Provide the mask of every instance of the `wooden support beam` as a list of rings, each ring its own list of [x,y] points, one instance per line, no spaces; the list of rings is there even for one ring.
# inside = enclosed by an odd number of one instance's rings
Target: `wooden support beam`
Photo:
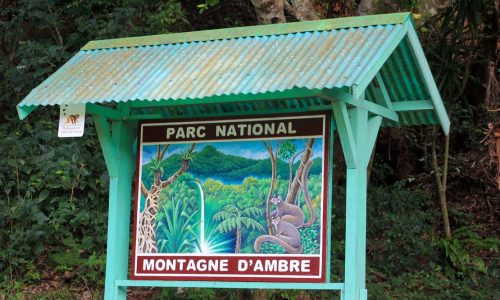
[[[131,103],[131,108],[141,108],[160,107],[184,105],[200,105],[230,103],[243,102],[264,101],[286,99],[292,99],[312,97],[318,97],[322,90],[317,89],[295,88],[281,92],[271,92],[256,94],[221,95],[219,96],[206,97],[201,99],[191,99],[177,100],[169,99],[157,101],[135,101]]]
[[[345,285],[341,293],[341,299],[367,300],[367,291],[365,286],[366,278],[366,209],[367,187],[367,168],[383,118],[379,115],[370,116],[368,110],[357,106],[347,110],[345,102],[336,102],[332,104],[336,123],[344,152],[351,156],[353,161],[346,160],[347,169],[346,198],[346,231],[345,266]]]
[[[246,111],[226,112],[214,113],[202,113],[202,112],[194,114],[179,116],[174,116],[167,114],[144,114],[146,115],[135,114],[133,110],[131,115],[126,120],[151,120],[164,118],[173,119],[189,119],[196,118],[219,117],[226,117],[230,115],[234,117],[237,116],[260,115],[265,115],[278,113],[282,114],[291,113],[302,113],[318,111],[322,111],[331,110],[332,106],[330,104],[326,105],[319,105],[307,107],[295,108],[268,109],[265,110],[251,111],[252,112]]]
[[[87,103],[86,106],[86,113],[88,113],[94,115],[98,115],[106,118],[112,120],[120,120],[124,117],[123,113],[118,110],[92,103]]]
[[[379,115],[385,118],[395,122],[399,122],[399,117],[396,112],[380,105],[367,100],[355,98],[355,97],[347,93],[342,91],[332,90],[323,90],[323,92],[320,96],[324,99],[332,102],[339,101],[345,102],[347,104],[364,109],[375,115]]]
[[[357,164],[356,145],[353,130],[352,131],[350,120],[347,109],[346,104],[342,102],[333,102],[332,105],[336,126],[341,140],[343,154],[348,168],[356,168]]]
[[[366,237],[366,201],[367,179],[367,170],[365,162],[368,150],[365,147],[368,135],[368,111],[359,107],[354,107],[350,112],[350,124],[351,122],[355,142],[357,146],[354,150],[357,159],[355,168],[347,168],[346,173],[346,234],[345,257],[345,282],[344,299],[354,299],[359,300],[361,291],[365,289],[365,276],[366,272],[364,240]]]
[[[417,34],[415,29],[412,26],[409,30],[407,35],[413,50],[422,75],[423,77],[434,105],[434,108],[439,119],[443,130],[446,135],[450,134],[449,133],[450,127],[450,121],[443,103],[437,86],[435,82],[421,45]]]
[[[106,116],[125,115],[129,113],[129,105],[124,103],[117,106],[117,111],[98,106],[90,105],[98,137],[104,156],[110,179],[109,192],[108,228],[107,237],[105,293],[104,300],[126,300],[126,288],[116,288],[115,281],[120,280],[126,280],[128,272],[128,258],[129,242],[132,177],[135,167],[135,156],[133,152],[133,145],[137,136],[136,122],[132,121],[114,120],[110,123]]]
[[[434,110],[435,108],[433,102],[429,100],[414,100],[416,101],[411,101],[395,102],[393,103],[394,109],[394,110],[398,112],[407,111],[417,111]]]
[[[367,152],[364,156],[363,164],[367,166],[368,166],[373,150],[374,149],[379,130],[381,126],[383,120],[381,116],[371,116],[368,120],[368,126],[367,130],[368,130],[366,146]]]
[[[133,114],[135,115],[131,115],[126,118],[128,120],[155,120],[164,118],[165,117],[161,114],[147,114],[143,115],[137,114]]]
[[[379,72],[375,77],[376,80],[378,84],[378,88],[376,88],[377,92],[375,97],[380,98],[381,102],[384,103],[385,107],[391,110],[393,110],[393,105],[390,98],[386,87],[383,79]]]
[[[113,121],[112,126],[112,143],[115,149],[114,163],[113,167],[114,171],[110,176],[109,193],[108,228],[107,237],[105,291],[104,300],[126,300],[126,289],[123,288],[115,289],[115,282],[118,280],[126,280],[128,272],[129,239],[130,225],[130,218],[132,179],[135,163],[135,158],[133,154],[132,147],[136,134],[136,129],[123,121]]]
[[[112,176],[116,176],[117,169],[116,167],[116,163],[117,152],[115,144],[113,142],[111,130],[110,125],[105,117],[101,115],[94,115],[93,119],[97,134],[98,138],[103,154],[109,175]]]
[[[180,288],[178,287],[195,288],[233,288],[256,289],[297,289],[297,283],[275,282],[237,282],[215,281],[170,281],[148,280],[118,280],[114,283],[116,287],[173,287]],[[300,283],[300,288],[308,290],[343,290],[344,284],[342,283]]]

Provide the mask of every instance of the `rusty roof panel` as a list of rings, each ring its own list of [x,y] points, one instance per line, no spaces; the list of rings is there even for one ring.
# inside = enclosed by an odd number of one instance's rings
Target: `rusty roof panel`
[[[358,83],[375,63],[384,49],[384,44],[398,36],[405,30],[403,24],[394,24],[322,31],[291,33],[282,35],[261,36],[163,45],[80,51],[61,68],[30,93],[18,106],[67,104],[74,103],[100,103],[109,102],[196,99],[214,96],[237,94],[254,94],[289,90],[297,87],[313,89],[350,87]]]

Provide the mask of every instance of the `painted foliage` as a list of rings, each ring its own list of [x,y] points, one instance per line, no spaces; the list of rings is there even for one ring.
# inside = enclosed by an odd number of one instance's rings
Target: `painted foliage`
[[[213,276],[229,281],[234,276],[240,281],[272,281],[288,274],[293,282],[300,278],[304,281],[319,282],[324,278],[326,193],[325,183],[328,157],[328,116],[321,114],[286,117],[208,121],[145,123],[141,125],[141,141],[138,152],[139,158],[138,186],[136,198],[134,278],[168,279],[183,275],[187,280],[213,280]]]

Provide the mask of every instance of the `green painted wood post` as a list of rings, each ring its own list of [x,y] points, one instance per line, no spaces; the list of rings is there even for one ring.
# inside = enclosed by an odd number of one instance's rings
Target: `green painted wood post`
[[[347,169],[346,198],[346,232],[344,288],[341,292],[341,299],[352,300],[367,300],[366,279],[366,211],[367,185],[367,167],[382,120],[380,116],[369,117],[366,109],[357,107],[346,110],[344,104],[338,102],[333,104],[335,120],[344,153],[350,154],[350,160],[346,160]]]
[[[357,162],[355,168],[347,168],[346,199],[346,237],[345,260],[345,289],[344,293],[345,299],[365,299],[366,291],[365,287],[366,257],[366,203],[367,181],[367,164],[364,159],[368,154],[369,150],[365,148],[368,132],[368,112],[360,108],[353,108],[349,112],[350,121],[356,147],[354,151],[356,154]]]
[[[106,262],[105,290],[104,299],[109,300],[126,299],[126,287],[115,287],[115,280],[127,280],[128,268],[129,240],[132,176],[134,171],[135,163],[132,146],[136,135],[136,129],[123,121],[112,121],[112,135],[107,130],[107,124],[105,119],[101,118],[95,118],[95,123],[102,149],[105,153],[105,157],[110,158],[106,160],[108,171],[110,176],[109,193],[109,205]]]

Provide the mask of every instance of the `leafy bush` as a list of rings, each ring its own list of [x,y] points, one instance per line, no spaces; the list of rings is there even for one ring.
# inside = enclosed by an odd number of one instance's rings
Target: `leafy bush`
[[[160,253],[188,253],[193,252],[196,248],[200,249],[199,242],[199,235],[195,228],[200,225],[200,221],[194,221],[198,213],[197,209],[190,214],[186,212],[187,203],[186,199],[173,197],[168,201],[164,202],[160,207],[156,216],[157,224],[157,239],[158,249]]]
[[[438,255],[437,249],[431,245],[431,239],[434,221],[440,215],[433,211],[429,195],[421,191],[412,191],[404,188],[404,182],[399,182],[389,187],[373,187],[369,189],[367,207],[367,260],[369,265],[375,267],[380,271],[391,276],[398,275],[408,271],[426,269],[430,259]]]
[[[55,124],[43,116],[37,122],[36,129],[28,122],[14,122],[0,125],[0,134],[3,138],[0,148],[0,184],[2,191],[2,200],[5,205],[0,205],[0,242],[2,246],[0,253],[0,279],[9,281],[18,278],[30,278],[36,281],[40,278],[34,273],[29,271],[34,264],[37,257],[43,258],[45,252],[68,247],[64,241],[71,240],[78,244],[79,257],[86,258],[95,253],[102,253],[106,239],[106,233],[107,191],[108,183],[105,171],[105,166],[93,128],[86,128],[86,136],[80,139],[61,139],[57,137]],[[59,261],[50,261],[57,266]]]
[[[306,228],[299,229],[300,234],[302,243],[303,251],[304,254],[319,254],[320,252],[320,245],[318,241],[319,233],[319,226],[317,223],[313,223],[310,227]]]
[[[475,230],[480,229],[480,226],[466,226],[454,230],[451,239],[441,238],[434,238],[434,245],[441,248],[448,267],[449,265],[452,269],[448,268],[446,273],[449,275],[468,276],[473,280],[476,280],[478,272],[486,274],[487,268],[484,261],[478,254],[482,251],[490,251],[494,253],[498,253],[498,245],[500,241],[496,238],[492,237],[486,238],[482,238]]]

